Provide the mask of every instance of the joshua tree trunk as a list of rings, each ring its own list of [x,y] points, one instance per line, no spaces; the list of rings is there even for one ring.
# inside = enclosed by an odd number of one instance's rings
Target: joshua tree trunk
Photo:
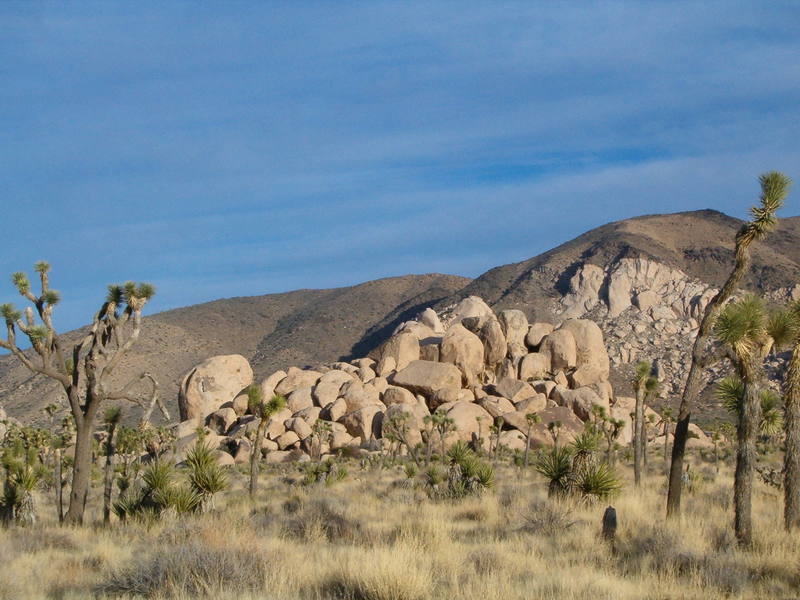
[[[527,469],[529,462],[530,436],[533,425],[529,424],[527,429],[526,436],[526,443],[524,455],[524,467]]]
[[[54,480],[55,502],[59,524],[63,521],[64,516],[63,511],[63,494],[62,471],[62,453],[60,448],[55,448]]]
[[[111,504],[113,484],[114,464],[115,447],[114,442],[114,435],[116,431],[117,422],[113,422],[109,428],[106,446],[106,462],[104,470],[104,494],[103,517],[104,524],[110,523]]]
[[[77,426],[73,468],[73,472],[69,507],[65,517],[65,522],[69,524],[82,524],[89,489],[92,453],[92,427],[86,422],[82,422]]]
[[[641,483],[641,477],[644,443],[644,395],[645,397],[644,380],[637,386],[635,404],[634,431],[634,469],[635,485],[638,487]]]
[[[752,491],[753,477],[756,459],[756,441],[760,416],[760,401],[755,370],[752,365],[748,365],[746,378],[744,378],[744,396],[737,427],[737,435],[738,439],[734,488],[735,522],[735,532],[739,546],[748,547],[752,545],[752,532],[751,513]]]
[[[794,348],[787,372],[787,382],[785,398],[785,444],[784,467],[784,492],[785,496],[784,513],[785,528],[788,532],[800,527],[800,341]]]
[[[252,501],[255,496],[259,471],[259,462],[267,423],[269,419],[266,416],[261,419],[257,428],[253,448],[250,459],[250,474],[249,495]]]

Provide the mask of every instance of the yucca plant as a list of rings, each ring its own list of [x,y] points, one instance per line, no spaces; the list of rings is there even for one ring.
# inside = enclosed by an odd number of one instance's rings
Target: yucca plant
[[[620,478],[613,468],[607,462],[600,462],[587,465],[578,472],[573,482],[574,492],[582,501],[590,503],[605,500],[617,493],[622,487],[622,483]]]
[[[447,470],[437,466],[429,467],[424,473],[424,479],[429,496],[435,499],[457,499],[472,495],[479,495],[494,486],[494,470],[491,465],[483,461],[475,451],[462,441],[457,441],[446,454]]]
[[[300,466],[304,476],[302,482],[303,485],[308,486],[316,484],[322,484],[329,485],[343,480],[347,477],[348,473],[345,467],[330,459],[319,463],[313,462]]]
[[[572,448],[565,446],[561,447],[557,446],[553,446],[552,448],[541,453],[536,460],[535,467],[538,472],[548,480],[548,497],[564,496],[568,493],[570,485],[570,478],[572,471]]]
[[[4,485],[2,503],[0,507],[4,520],[20,525],[34,525],[38,519],[33,492],[43,477],[45,468],[39,463],[34,448],[20,454],[9,452],[4,453],[3,460],[3,465],[6,475]]]
[[[215,494],[226,489],[228,485],[228,478],[225,469],[218,464],[211,448],[203,440],[199,440],[186,457],[186,464],[189,471],[188,475],[191,488],[202,497],[201,507],[203,511],[214,508],[213,499]]]
[[[572,471],[578,472],[596,461],[596,453],[600,450],[601,434],[591,427],[586,427],[575,439],[571,444],[572,454]]]

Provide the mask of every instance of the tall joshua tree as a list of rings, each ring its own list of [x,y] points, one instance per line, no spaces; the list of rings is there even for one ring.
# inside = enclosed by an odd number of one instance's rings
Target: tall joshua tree
[[[248,389],[248,404],[250,412],[260,419],[257,427],[250,459],[250,471],[249,494],[252,500],[255,495],[259,470],[259,462],[266,428],[271,417],[284,409],[286,402],[284,397],[276,394],[268,401],[264,402],[262,389],[260,385],[251,385]]]
[[[90,480],[92,436],[98,411],[106,400],[127,400],[142,403],[132,391],[143,376],[138,375],[119,388],[112,387],[111,375],[140,336],[143,308],[155,292],[154,286],[146,283],[138,284],[133,282],[108,286],[108,294],[94,318],[88,332],[69,349],[65,348],[52,320],[53,311],[60,298],[58,291],[50,289],[49,280],[50,265],[42,260],[34,266],[40,281],[40,295],[36,296],[31,290],[30,280],[24,272],[13,273],[12,280],[19,293],[31,303],[22,314],[10,303],[0,305],[0,312],[7,326],[7,338],[0,340],[0,346],[8,350],[31,372],[49,377],[61,385],[66,394],[76,429],[76,440],[69,507],[65,519],[66,523],[79,524],[83,521]],[[17,346],[17,329],[26,335],[32,347],[32,352],[25,352]]]
[[[790,313],[793,318],[793,348],[786,375],[785,384],[785,418],[784,422],[785,438],[784,471],[784,492],[785,496],[784,511],[784,521],[786,530],[790,531],[800,527],[800,299],[791,306]]]
[[[730,351],[729,356],[742,383],[741,402],[738,412],[736,465],[734,487],[735,533],[740,546],[749,547],[752,543],[751,502],[753,476],[756,459],[756,444],[761,418],[761,400],[760,387],[763,377],[763,360],[773,344],[767,332],[766,314],[761,300],[754,296],[749,296],[727,306],[718,317],[714,330],[717,337]]]
[[[735,238],[735,264],[728,278],[720,290],[706,306],[693,347],[691,364],[682,395],[674,437],[670,469],[667,505],[667,516],[679,515],[681,499],[683,465],[691,414],[696,399],[702,387],[704,373],[707,368],[722,359],[721,355],[712,349],[714,325],[724,305],[738,287],[751,262],[750,249],[753,242],[764,238],[776,227],[777,221],[775,213],[782,206],[792,181],[781,173],[773,171],[764,174],[759,177],[761,189],[760,205],[751,208],[751,220],[743,224]]]
[[[645,420],[644,415],[646,398],[658,389],[658,378],[651,376],[652,368],[651,362],[643,361],[636,365],[634,384],[636,392],[634,419],[634,467],[635,485],[639,486],[641,482],[642,465],[644,453],[646,449]]]

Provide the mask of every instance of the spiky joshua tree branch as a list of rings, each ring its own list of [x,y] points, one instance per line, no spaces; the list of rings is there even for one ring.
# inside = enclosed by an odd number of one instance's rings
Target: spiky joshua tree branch
[[[5,339],[0,339],[0,346],[11,352],[29,370],[57,381],[65,391],[77,431],[70,505],[65,519],[66,523],[82,523],[89,484],[92,433],[98,411],[104,400],[115,399],[142,402],[130,392],[138,380],[149,377],[155,391],[151,399],[151,406],[155,401],[157,386],[151,375],[138,375],[120,388],[112,388],[110,377],[125,355],[140,337],[142,310],[156,291],[152,284],[128,282],[122,285],[109,285],[107,297],[94,317],[89,332],[69,349],[65,348],[52,320],[53,311],[60,299],[59,293],[50,288],[48,263],[41,261],[34,266],[40,285],[40,295],[34,294],[30,280],[24,272],[12,274],[12,281],[20,294],[32,304],[22,312],[9,302],[0,306],[0,313],[5,321],[7,333]],[[17,346],[17,331],[24,333],[31,345],[33,352],[25,352]]]

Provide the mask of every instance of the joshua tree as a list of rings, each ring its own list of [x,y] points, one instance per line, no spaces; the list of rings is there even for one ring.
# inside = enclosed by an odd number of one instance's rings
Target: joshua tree
[[[442,460],[445,460],[446,450],[445,439],[448,433],[455,430],[455,423],[453,419],[447,416],[444,411],[436,410],[431,416],[431,422],[434,428],[437,432],[440,438],[441,446],[441,454]]]
[[[32,303],[22,314],[11,304],[3,304],[0,309],[7,326],[7,339],[0,339],[0,346],[8,350],[26,367],[35,374],[41,374],[58,382],[65,391],[76,428],[76,437],[70,503],[65,519],[69,523],[82,523],[90,480],[92,437],[96,417],[101,406],[107,400],[138,400],[131,392],[142,376],[136,376],[121,388],[112,389],[111,378],[114,370],[139,337],[141,328],[142,309],[155,292],[153,285],[128,282],[121,286],[115,285],[109,286],[106,299],[95,316],[88,332],[67,352],[53,324],[52,313],[60,298],[59,293],[49,287],[49,264],[42,261],[35,266],[41,285],[41,293],[37,297],[31,290],[31,284],[26,274],[21,272],[14,273],[12,280],[20,294]],[[34,353],[24,352],[16,345],[17,330],[24,332],[31,344]],[[39,320],[37,324],[34,308]]]
[[[752,544],[751,502],[753,474],[756,460],[756,442],[760,421],[760,399],[759,388],[763,375],[762,362],[772,343],[766,331],[766,315],[761,300],[752,295],[726,306],[715,323],[714,332],[722,343],[730,349],[730,358],[742,383],[741,404],[738,411],[736,468],[734,484],[735,532],[739,545],[747,547]]]
[[[757,433],[768,439],[778,434],[783,428],[783,418],[780,408],[780,397],[775,391],[763,387],[758,393],[760,408],[760,416]],[[733,375],[721,379],[715,386],[715,395],[728,412],[738,420],[743,406],[745,389],[744,382],[737,376]]]
[[[111,502],[114,467],[115,444],[113,440],[122,414],[120,407],[112,407],[107,409],[104,416],[104,420],[106,427],[106,435],[105,450],[106,460],[104,472],[104,493],[103,520],[106,525],[110,522]]]
[[[706,306],[693,347],[691,364],[682,395],[671,459],[667,505],[667,516],[677,515],[680,511],[683,465],[691,413],[703,383],[704,370],[724,357],[711,348],[715,323],[724,305],[737,288],[750,264],[750,246],[754,241],[762,239],[777,226],[775,213],[782,206],[791,182],[788,177],[774,170],[760,176],[761,193],[760,206],[751,207],[752,219],[742,226],[735,238],[735,264],[727,280],[719,291]]]
[[[527,429],[526,434],[526,443],[524,457],[524,465],[526,469],[529,464],[529,453],[531,441],[531,433],[533,426],[541,422],[541,419],[539,415],[535,413],[527,413],[526,416]]]
[[[260,419],[256,431],[253,447],[250,458],[250,478],[249,489],[250,499],[254,498],[257,487],[257,482],[259,471],[259,461],[261,457],[261,450],[267,425],[272,416],[284,409],[286,402],[284,397],[276,394],[266,403],[263,398],[263,393],[260,385],[251,385],[248,389],[248,406],[251,413]]]
[[[645,423],[644,415],[646,397],[656,392],[658,388],[658,378],[651,376],[652,368],[651,362],[643,361],[637,364],[634,383],[636,392],[633,435],[634,443],[634,464],[635,486],[640,486],[641,479],[643,455],[646,450]]]
[[[784,423],[785,439],[784,468],[784,524],[787,531],[791,531],[796,528],[800,528],[800,301],[795,301],[785,313],[790,316],[790,334],[785,341],[792,346],[792,351],[785,377],[785,419]]]
[[[493,451],[495,458],[497,455],[499,450],[500,444],[500,437],[503,427],[505,423],[505,419],[501,416],[497,416],[494,420],[494,424],[489,428],[495,437],[495,441]]]
[[[311,458],[316,461],[320,461],[322,457],[322,444],[325,442],[330,443],[331,436],[333,431],[331,423],[321,419],[317,419],[311,428],[310,442]]]
[[[417,452],[417,448],[410,436],[411,429],[408,424],[409,413],[403,412],[397,412],[388,419],[384,420],[383,427],[384,437],[390,441],[396,443],[400,446],[405,447],[409,455],[419,469],[421,465]],[[326,423],[323,421],[317,421],[317,423]]]

